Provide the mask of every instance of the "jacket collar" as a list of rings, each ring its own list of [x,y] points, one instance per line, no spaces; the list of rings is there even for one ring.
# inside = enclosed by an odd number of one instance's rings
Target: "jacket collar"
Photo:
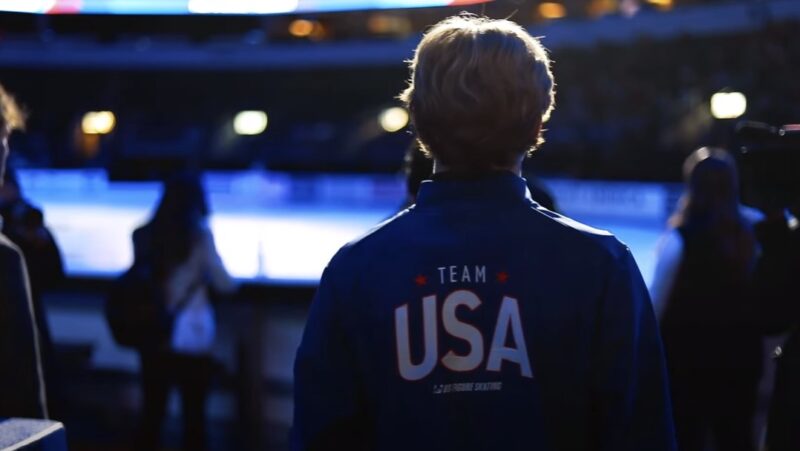
[[[528,189],[526,180],[509,171],[497,171],[482,175],[460,176],[446,173],[433,175],[432,180],[427,180],[422,183],[418,192],[416,204],[420,207],[445,203],[490,204],[505,203],[529,203],[532,199]]]

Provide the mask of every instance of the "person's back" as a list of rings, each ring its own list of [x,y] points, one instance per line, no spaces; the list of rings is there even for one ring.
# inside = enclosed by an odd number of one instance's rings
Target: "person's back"
[[[756,251],[755,240],[750,225],[741,213],[738,198],[738,179],[734,160],[724,149],[700,148],[688,157],[685,164],[686,191],[671,222],[673,228],[668,235],[657,264],[656,280],[663,288],[654,290],[654,296],[662,309],[661,328],[668,364],[678,439],[684,451],[704,451],[708,435],[712,435],[719,451],[755,449],[752,428],[757,399],[757,387],[762,367],[762,346],[752,282]]]
[[[754,450],[752,423],[757,403],[757,387],[761,374],[763,358],[761,336],[755,316],[755,304],[749,278],[741,274],[740,268],[716,245],[719,240],[707,233],[686,227],[678,228],[683,242],[682,257],[660,325],[666,352],[679,442],[685,451],[704,450],[708,434],[713,435],[717,450]]]
[[[295,410],[292,449],[457,450],[673,450],[675,446],[662,351],[649,298],[629,251],[610,234],[587,227],[543,209],[532,201],[524,179],[519,176],[522,158],[540,142],[540,129],[552,106],[552,80],[543,48],[518,26],[509,22],[460,17],[436,25],[423,40],[414,59],[414,82],[405,95],[422,145],[435,158],[434,179],[422,183],[415,205],[339,251],[326,269],[312,307],[295,364]]]
[[[183,448],[193,450],[206,449],[206,403],[215,367],[212,351],[216,333],[216,320],[209,293],[210,288],[221,294],[231,294],[237,285],[228,274],[216,249],[212,233],[207,223],[209,211],[204,189],[199,177],[190,173],[180,173],[167,180],[162,197],[153,217],[148,223],[134,231],[133,238],[135,263],[151,267],[155,284],[164,292],[161,300],[172,316],[171,333],[159,347],[139,349],[143,399],[141,424],[135,445],[137,449],[145,450],[158,449],[170,388],[176,386],[181,393],[183,424]]]
[[[674,349],[675,356],[691,360],[683,363],[690,365],[691,377],[698,377],[698,370],[709,372],[712,379],[733,372],[740,376],[746,370],[748,378],[757,381],[760,376],[762,357],[761,335],[754,317],[754,302],[750,278],[741,274],[736,262],[727,257],[713,234],[682,226],[678,230],[683,243],[683,254],[660,326],[664,337]],[[707,349],[715,349],[712,354]]]
[[[373,429],[372,449],[591,449],[600,444],[615,444],[611,449],[645,449],[629,446],[645,443],[656,449],[670,449],[669,410],[658,338],[644,288],[628,250],[607,233],[591,229],[541,209],[527,197],[524,180],[508,172],[473,181],[436,181],[423,183],[417,205],[364,238],[343,249],[332,262],[326,275],[329,291],[322,293],[336,310],[312,314],[308,324],[306,342],[329,340],[323,351],[302,347],[298,355],[297,371],[309,399],[298,399],[301,409],[322,409],[366,416],[353,426],[358,432]],[[309,420],[300,434],[339,427]],[[320,377],[325,385],[310,387]],[[300,417],[318,412],[300,411]]]

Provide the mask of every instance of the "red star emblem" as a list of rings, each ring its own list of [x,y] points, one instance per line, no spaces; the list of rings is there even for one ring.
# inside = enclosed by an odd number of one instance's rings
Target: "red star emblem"
[[[498,282],[503,283],[507,282],[509,278],[509,276],[506,272],[502,271],[502,272],[497,273],[496,278]]]
[[[423,286],[427,284],[428,280],[426,276],[422,275],[418,275],[414,280],[417,285],[419,286]]]

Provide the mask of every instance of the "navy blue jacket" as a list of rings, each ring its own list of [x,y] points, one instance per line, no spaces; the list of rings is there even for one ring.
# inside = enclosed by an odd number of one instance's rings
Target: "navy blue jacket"
[[[415,205],[340,250],[327,266],[312,306],[295,365],[295,415],[291,438],[293,450],[319,449],[420,450],[568,450],[651,451],[676,449],[662,346],[648,294],[629,250],[614,237],[543,209],[531,200],[524,180],[508,172],[472,181],[442,180],[423,182]]]

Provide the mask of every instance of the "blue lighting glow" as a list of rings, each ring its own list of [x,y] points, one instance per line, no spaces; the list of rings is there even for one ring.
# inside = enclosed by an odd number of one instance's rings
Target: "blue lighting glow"
[[[328,261],[342,245],[360,236],[398,211],[405,198],[405,183],[400,175],[309,175],[250,171],[246,172],[212,172],[205,175],[204,180],[212,212],[210,223],[218,250],[227,269],[237,278],[272,284],[316,284]],[[45,219],[60,246],[68,277],[113,277],[128,267],[133,259],[131,233],[147,221],[160,196],[161,186],[155,182],[110,182],[104,170],[20,170],[18,175],[25,196],[44,211]],[[662,233],[668,211],[668,187],[658,184],[551,179],[546,181],[563,212],[586,224],[613,232],[630,246],[646,280],[652,276],[656,242]]]

